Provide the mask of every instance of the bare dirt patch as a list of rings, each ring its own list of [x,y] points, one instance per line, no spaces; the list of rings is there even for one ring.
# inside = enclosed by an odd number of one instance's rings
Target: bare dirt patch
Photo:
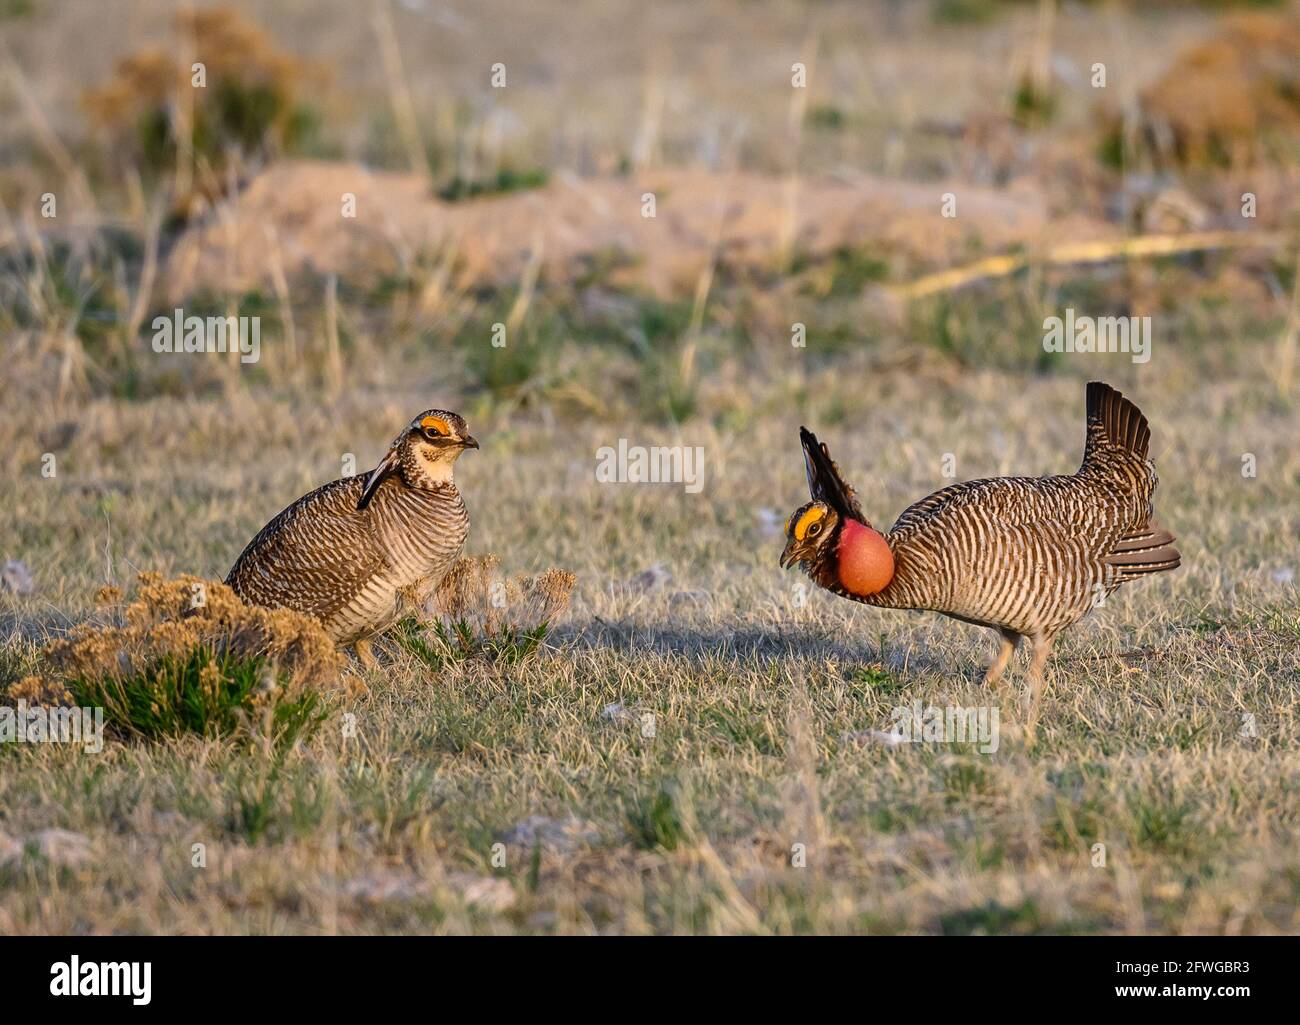
[[[920,184],[855,175],[853,179],[785,179],[745,172],[721,175],[705,171],[663,170],[634,177],[577,178],[562,174],[540,189],[457,202],[439,200],[424,175],[369,171],[355,164],[297,161],[271,167],[177,242],[163,278],[174,301],[202,287],[232,291],[273,286],[277,276],[348,274],[363,266],[372,274],[397,273],[426,253],[452,251],[465,281],[501,283],[517,280],[536,252],[544,274],[571,278],[599,259],[619,262],[612,275],[661,295],[689,291],[716,255],[719,264],[740,272],[771,272],[794,255],[817,260],[845,247],[878,246],[883,254],[921,265],[944,264],[973,249],[997,249],[1066,234],[1076,239],[1108,238],[1116,229],[1082,214],[1054,218],[1042,193],[1028,184],[1005,190],[968,185]],[[935,217],[945,192],[957,195],[958,216],[947,220]],[[347,194],[355,195],[356,217],[342,216]],[[645,194],[655,195],[655,217],[643,216]]]

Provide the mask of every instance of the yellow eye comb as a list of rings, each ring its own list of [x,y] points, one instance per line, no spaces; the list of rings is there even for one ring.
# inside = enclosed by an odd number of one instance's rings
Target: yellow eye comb
[[[804,540],[808,530],[811,525],[821,520],[826,514],[824,509],[814,506],[806,511],[795,525],[795,538],[800,541]]]

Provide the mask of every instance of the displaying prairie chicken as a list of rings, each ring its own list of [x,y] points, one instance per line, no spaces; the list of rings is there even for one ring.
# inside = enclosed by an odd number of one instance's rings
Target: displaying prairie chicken
[[[880,607],[934,611],[998,631],[1002,648],[985,675],[990,684],[1002,675],[1022,637],[1032,640],[1030,722],[1036,717],[1045,664],[1055,638],[1126,581],[1180,566],[1173,535],[1154,524],[1151,500],[1158,481],[1148,454],[1150,433],[1146,419],[1133,403],[1104,383],[1092,382],[1086,388],[1086,439],[1082,464],[1074,475],[980,479],[949,486],[909,506],[885,535],[874,529],[863,515],[853,488],[842,479],[824,444],[803,427],[801,437],[812,500],[790,516],[781,566],[801,563],[812,581],[840,596]]]
[[[273,608],[286,607],[316,617],[340,646],[354,645],[363,662],[370,664],[369,639],[390,625],[406,607],[421,605],[458,558],[468,534],[469,517],[453,478],[454,463],[466,448],[479,448],[460,415],[435,408],[419,414],[394,440],[385,456],[371,473],[336,480],[303,496],[272,519],[244,549],[225,581],[246,602]]]

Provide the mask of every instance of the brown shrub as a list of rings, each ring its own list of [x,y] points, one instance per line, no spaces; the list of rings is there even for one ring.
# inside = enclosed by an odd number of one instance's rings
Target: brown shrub
[[[504,630],[531,631],[552,622],[567,609],[576,578],[572,572],[553,568],[535,576],[502,577],[499,572],[499,558],[494,555],[461,558],[451,569],[429,601],[428,610],[446,622],[464,621],[483,634],[499,634]]]
[[[30,676],[7,688],[10,701],[24,698],[31,703],[66,703],[69,695],[66,683],[77,679],[118,681],[147,672],[167,659],[183,660],[197,650],[241,659],[264,658],[277,667],[289,696],[308,690],[329,691],[345,686],[341,672],[346,660],[316,620],[286,609],[271,610],[244,604],[226,584],[185,574],[169,581],[155,573],[140,574],[135,598],[127,605],[104,604],[109,622],[86,622],[47,646],[42,654],[50,670],[45,676]],[[99,595],[110,603],[120,601],[120,591],[106,587]]]
[[[1300,141],[1300,18],[1292,12],[1257,12],[1226,17],[1217,35],[1185,51],[1167,72],[1140,95],[1140,139],[1156,164],[1190,167],[1252,165],[1269,156],[1274,144]],[[1109,132],[1123,131],[1117,114],[1107,114]]]
[[[221,193],[227,168],[241,176],[268,157],[299,148],[311,131],[313,119],[301,100],[324,79],[317,69],[281,51],[261,29],[234,9],[219,7],[180,13],[176,18],[177,44],[143,50],[121,60],[107,82],[87,92],[82,101],[93,122],[107,131],[114,156],[161,174],[177,173],[179,214],[193,213]],[[193,84],[193,63],[203,64],[205,81],[201,89]]]

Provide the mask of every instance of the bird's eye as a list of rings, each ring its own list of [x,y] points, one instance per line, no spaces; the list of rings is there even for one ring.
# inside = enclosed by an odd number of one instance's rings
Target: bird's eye
[[[426,438],[432,441],[442,436],[441,435],[436,428],[426,428],[424,432]]]
[[[820,533],[823,525],[819,522],[815,522],[809,526],[807,533],[809,537],[814,537]]]

